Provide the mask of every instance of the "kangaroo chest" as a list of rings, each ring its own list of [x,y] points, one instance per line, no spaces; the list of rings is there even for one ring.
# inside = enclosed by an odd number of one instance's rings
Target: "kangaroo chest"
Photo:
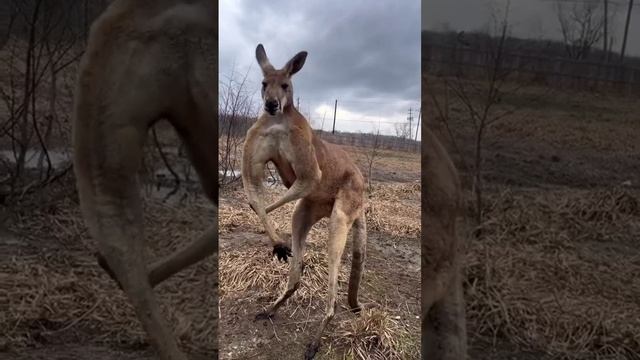
[[[297,177],[292,165],[295,161],[295,150],[291,143],[289,130],[285,123],[274,123],[264,127],[263,138],[263,143],[264,149],[268,154],[269,161],[273,162],[285,186],[290,187]]]
[[[264,147],[271,157],[279,157],[288,162],[295,162],[294,149],[291,142],[289,129],[287,125],[281,122],[273,122],[264,127],[263,133]]]

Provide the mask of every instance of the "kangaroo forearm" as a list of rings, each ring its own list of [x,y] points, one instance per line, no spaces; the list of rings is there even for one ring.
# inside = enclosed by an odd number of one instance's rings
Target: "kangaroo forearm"
[[[280,244],[283,242],[277,234],[274,227],[271,222],[268,216],[265,208],[265,204],[263,198],[263,193],[260,188],[260,186],[247,181],[245,191],[248,198],[250,207],[251,207],[259,218],[265,230],[273,245]]]
[[[306,196],[314,190],[315,184],[313,181],[304,181],[297,179],[282,197],[278,200],[266,207],[266,214],[284,205],[289,202],[297,200]]]

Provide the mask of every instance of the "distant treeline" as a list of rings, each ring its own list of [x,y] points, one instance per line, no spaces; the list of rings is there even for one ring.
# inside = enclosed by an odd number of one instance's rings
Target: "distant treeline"
[[[66,36],[70,40],[75,40],[78,36],[87,34],[91,24],[107,6],[110,1],[104,0],[0,0],[0,45],[4,44],[9,36],[24,39],[32,35],[32,30],[36,29],[36,36],[38,31],[47,31],[62,41]]]
[[[382,149],[409,151],[418,151],[421,142],[396,136],[368,133],[337,132],[333,133],[329,131],[315,130],[316,135],[329,142],[342,145],[354,146],[370,148],[375,147]],[[248,130],[256,121],[256,117],[238,116],[234,116],[230,114],[219,114],[219,136],[228,136],[236,138],[243,138]]]
[[[501,48],[499,40],[483,33],[461,33],[449,32],[443,33],[423,31],[422,60],[427,72],[435,76],[456,77],[470,79],[482,79],[498,67],[500,74],[505,74],[510,81],[521,83],[528,83],[561,88],[570,88],[594,91],[607,90],[615,90],[622,93],[633,94],[640,93],[640,58],[627,56],[622,64],[613,52],[608,54],[601,50],[591,49],[582,60],[569,57],[563,42],[548,40],[522,39],[510,37],[506,38]]]
[[[416,152],[420,150],[420,142],[412,140],[414,139],[403,138],[396,136],[368,133],[337,132],[333,133],[329,131],[315,130],[316,134],[322,139],[328,142],[336,144],[366,148],[376,148],[380,149]]]
[[[422,45],[449,46],[464,48],[474,50],[487,50],[487,44],[496,41],[489,34],[481,32],[440,32],[423,30],[422,35]],[[506,43],[506,48],[508,52],[516,52],[523,55],[528,55],[543,56],[553,58],[569,58],[567,53],[566,46],[562,41],[545,39],[525,39],[513,37],[508,37]],[[609,62],[618,63],[620,54],[616,52],[606,52],[602,50],[602,47],[597,44],[592,47],[583,60],[587,62],[603,62],[607,56]],[[624,64],[629,67],[640,68],[640,57],[630,56],[626,56],[624,60]]]

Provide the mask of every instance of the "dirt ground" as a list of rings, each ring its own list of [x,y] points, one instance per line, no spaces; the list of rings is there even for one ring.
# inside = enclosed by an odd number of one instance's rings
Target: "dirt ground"
[[[518,112],[488,130],[485,156],[486,201],[481,240],[470,237],[471,199],[461,226],[468,245],[465,286],[471,359],[640,359],[640,269],[640,110],[637,99],[571,91],[551,91],[541,100],[527,92],[504,99],[506,105],[519,104]],[[37,194],[27,194],[11,207],[0,207],[0,359],[155,359],[125,296],[95,262],[93,240],[88,237],[78,211],[73,178],[69,175]],[[253,316],[275,299],[286,283],[287,266],[272,260],[267,240],[240,191],[238,183],[221,190],[220,229],[220,316],[219,343],[215,343],[218,308],[213,294],[218,282],[218,261],[213,257],[158,286],[159,299],[186,352],[194,359],[209,358],[219,352],[222,359],[295,359],[300,355],[323,314],[326,280],[325,240],[326,222],[318,223],[310,235],[303,285],[271,322],[253,321]],[[349,242],[342,264],[338,313],[324,339],[319,358],[358,358],[350,353],[366,350],[376,358],[415,359],[418,348],[419,267],[418,252],[420,187],[418,154],[385,151],[374,168],[371,206],[368,213],[369,251],[361,293],[363,300],[378,306],[359,317],[347,312],[345,288],[350,259]],[[155,190],[146,189],[146,235],[153,259],[189,242],[213,221],[212,209],[199,191],[180,194],[163,203]],[[424,115],[446,140],[468,189],[470,181],[462,159],[468,159],[472,151],[472,133],[462,105],[452,103],[450,123],[455,141],[449,141],[434,112]],[[290,234],[291,204],[273,214],[283,234]],[[363,166],[362,148],[349,150]],[[281,188],[269,191],[274,197]]]
[[[1,301],[0,359],[61,359],[94,358],[102,360],[155,358],[126,298],[109,277],[98,266],[93,255],[95,244],[87,233],[79,213],[73,178],[69,175],[42,193],[25,195],[18,203],[1,210],[0,245],[3,256],[0,261],[0,293],[9,295]],[[237,183],[221,190],[220,231],[221,315],[219,343],[215,341],[217,309],[214,290],[217,283],[217,261],[212,258],[179,274],[159,286],[156,291],[183,348],[193,359],[208,358],[220,352],[221,359],[299,358],[323,313],[327,274],[323,245],[326,240],[326,222],[319,222],[311,233],[303,285],[270,324],[252,321],[255,313],[271,302],[286,283],[287,266],[272,259],[266,237],[249,211]],[[372,358],[417,358],[419,343],[418,319],[419,295],[419,155],[385,151],[377,161],[372,192],[379,200],[373,201],[368,213],[369,249],[360,299],[377,306],[359,317],[346,310],[346,282],[350,253],[347,244],[340,277],[340,305],[318,358],[334,358],[339,354],[349,357],[349,351],[370,351]],[[145,216],[146,236],[152,258],[160,257],[187,243],[205,229],[213,219],[211,208],[199,191],[181,192],[164,202],[165,189],[145,188]],[[287,235],[292,205],[275,214]],[[362,149],[350,149],[354,157],[363,165]]]
[[[328,328],[319,353],[319,359],[356,358],[387,359],[417,359],[419,348],[419,294],[420,278],[419,241],[420,217],[419,154],[388,151],[384,151],[376,165],[372,192],[369,199],[367,260],[360,295],[363,302],[375,305],[374,309],[358,317],[347,310],[346,291],[350,261],[350,238],[342,260],[337,314]],[[220,359],[300,359],[324,314],[327,282],[326,256],[327,226],[326,218],[314,226],[307,242],[306,266],[300,289],[292,296],[271,321],[254,320],[255,315],[276,299],[286,287],[288,266],[279,263],[270,256],[271,247],[257,218],[250,210],[239,183],[221,191],[220,226],[220,250],[221,322]],[[290,237],[290,221],[293,203],[273,214],[274,222],[280,226],[280,232]],[[350,148],[351,155],[360,162],[364,161],[363,149]],[[284,189],[280,186],[270,189],[269,195],[273,198]]]
[[[4,209],[0,230],[0,290],[2,294],[0,328],[0,359],[98,359],[102,360],[129,359],[156,359],[128,301],[116,285],[97,264],[94,256],[95,244],[87,234],[79,212],[73,177],[69,177],[49,187],[46,193],[28,195],[10,209]],[[217,260],[213,257],[178,274],[156,288],[159,300],[174,329],[184,350],[194,359],[207,359],[217,354],[216,334],[217,304],[215,299],[217,284]],[[147,196],[145,207],[146,238],[150,248],[150,259],[156,259],[188,243],[215,220],[211,207],[199,194],[192,194],[180,203],[164,203],[152,196]]]
[[[640,359],[640,281],[636,275],[640,269],[640,123],[640,109],[636,98],[622,98],[612,94],[602,94],[532,88],[503,98],[498,110],[518,108],[513,114],[488,129],[486,140],[484,169],[485,187],[484,221],[480,240],[470,236],[473,203],[469,195],[467,202],[467,218],[460,223],[467,238],[467,279],[465,284],[471,359]],[[471,172],[465,169],[473,155],[473,131],[464,105],[453,99],[450,103],[449,118],[450,136],[430,99],[425,106],[428,110],[426,118],[446,142],[461,172],[466,190],[471,184]],[[430,88],[443,100],[443,84],[434,78],[429,80]]]

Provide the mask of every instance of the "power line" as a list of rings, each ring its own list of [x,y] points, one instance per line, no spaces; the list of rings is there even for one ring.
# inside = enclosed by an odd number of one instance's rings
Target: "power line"
[[[354,121],[371,122],[375,122],[378,120],[346,120],[337,117],[337,104],[338,100],[336,98],[334,101],[334,122],[343,121]],[[315,101],[307,101],[306,103],[309,108],[313,107],[317,107],[318,104],[327,105],[331,102],[327,101],[321,101],[317,100]],[[357,115],[361,115],[363,117],[368,116],[362,112],[357,110],[353,112]],[[355,102],[359,100],[344,100],[340,99],[340,103],[351,102]],[[300,103],[304,103],[304,100],[308,100],[310,98],[304,97],[304,99],[299,99]],[[390,123],[401,123],[401,121],[393,121]],[[396,119],[396,116],[391,117]],[[416,103],[420,103],[417,100]],[[311,111],[308,112],[311,114]],[[381,117],[384,118],[384,116]],[[326,109],[325,112],[326,114]]]
[[[341,122],[353,122],[372,123],[376,123],[397,124],[401,124],[404,122],[398,121],[393,121],[375,120],[371,120],[351,119],[344,119],[340,118],[342,119],[337,119]]]
[[[394,99],[390,99],[386,100],[380,99],[381,100],[375,99],[359,99],[345,100],[341,98],[340,102],[349,104],[350,103],[359,103],[376,104],[380,105],[381,104],[388,104],[392,102],[393,101],[400,101],[407,102],[410,100]],[[329,102],[324,99],[312,97],[306,97],[305,95],[305,99],[310,100],[314,102],[320,102],[322,103]]]
[[[361,115],[361,118],[337,118],[337,98],[334,101],[334,117],[331,131],[335,134],[336,125],[338,122],[347,123],[358,123],[381,124],[387,124],[396,125],[401,124],[404,122],[399,120],[395,121],[391,120],[370,120],[362,119],[368,116],[356,110],[356,115]],[[296,97],[295,101],[299,111],[303,111],[299,105],[306,102],[308,108],[309,108],[307,116],[311,122],[311,115],[314,113],[309,109],[315,104],[322,103],[324,104],[331,103],[328,101],[317,100],[319,98],[312,98],[304,97],[304,100],[300,97]],[[346,103],[369,102],[369,100],[342,100],[341,98],[340,103]],[[321,127],[323,130],[325,120],[327,113],[327,109],[322,116],[322,123]],[[310,99],[317,99],[314,101],[307,101]],[[413,120],[413,113],[410,115]],[[385,104],[385,102],[380,102],[380,104]],[[396,118],[395,116],[390,118]]]

